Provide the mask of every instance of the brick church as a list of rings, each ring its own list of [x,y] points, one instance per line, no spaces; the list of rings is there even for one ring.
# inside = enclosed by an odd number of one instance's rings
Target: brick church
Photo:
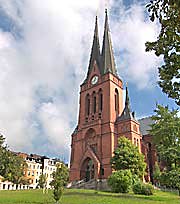
[[[77,181],[81,180],[88,181],[92,179],[107,179],[112,172],[110,161],[114,151],[117,146],[118,138],[124,136],[131,140],[133,144],[137,146],[140,152],[144,153],[147,164],[147,180],[152,180],[152,175],[154,162],[156,159],[155,151],[151,143],[152,139],[148,132],[146,131],[149,123],[148,118],[138,121],[136,120],[133,112],[131,112],[129,96],[127,86],[126,91],[125,106],[123,103],[123,82],[118,75],[115,63],[111,39],[108,20],[107,10],[106,9],[102,50],[100,51],[97,16],[96,16],[94,35],[89,64],[87,75],[80,87],[80,101],[78,125],[72,135],[70,169],[70,181]]]

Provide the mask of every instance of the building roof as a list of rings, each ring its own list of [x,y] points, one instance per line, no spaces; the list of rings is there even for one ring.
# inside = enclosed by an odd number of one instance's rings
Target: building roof
[[[140,131],[142,135],[148,135],[149,134],[149,130],[151,129],[150,125],[152,125],[154,123],[152,119],[151,120],[151,116],[144,118],[138,120],[138,121],[140,124]]]

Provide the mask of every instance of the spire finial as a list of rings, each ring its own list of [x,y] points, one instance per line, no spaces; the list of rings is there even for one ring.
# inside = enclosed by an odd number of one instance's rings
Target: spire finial
[[[106,0],[105,3],[105,10],[107,13],[107,9],[109,4],[109,0]]]
[[[95,23],[95,28],[94,33],[94,37],[98,37],[98,18],[96,14]]]

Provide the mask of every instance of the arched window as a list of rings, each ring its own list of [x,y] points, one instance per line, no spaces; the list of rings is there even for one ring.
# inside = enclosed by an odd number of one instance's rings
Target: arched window
[[[115,90],[115,110],[118,115],[119,113],[119,94],[117,88]]]
[[[86,115],[90,115],[90,97],[88,93],[86,96],[85,105],[85,109]]]
[[[99,92],[98,97],[99,95],[99,111],[102,111],[103,109],[103,96],[102,89],[100,89]]]
[[[137,146],[139,149],[139,140],[137,138]]]
[[[92,96],[93,98],[93,104],[91,105],[93,105],[92,109],[94,114],[96,113],[96,95],[94,91]]]

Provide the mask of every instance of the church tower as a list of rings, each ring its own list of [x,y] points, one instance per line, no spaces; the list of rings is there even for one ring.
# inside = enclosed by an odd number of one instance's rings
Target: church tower
[[[88,181],[92,179],[107,178],[112,172],[110,161],[117,143],[118,138],[122,132],[123,134],[133,141],[136,136],[140,143],[140,137],[138,124],[135,120],[133,115],[130,110],[128,91],[126,89],[126,102],[124,110],[123,107],[123,82],[118,76],[114,58],[110,33],[108,20],[107,9],[105,15],[105,20],[103,42],[102,50],[100,51],[98,31],[98,24],[96,16],[93,42],[86,79],[84,81],[81,85],[80,96],[79,120],[76,128],[72,135],[71,150],[70,173],[70,181],[84,180]],[[126,126],[126,129],[121,128]]]

